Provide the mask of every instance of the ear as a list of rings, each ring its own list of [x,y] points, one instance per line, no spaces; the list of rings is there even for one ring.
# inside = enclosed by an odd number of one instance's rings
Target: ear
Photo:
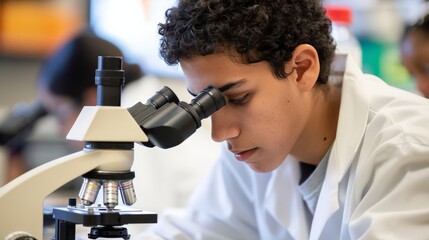
[[[289,64],[289,69],[293,68],[296,72],[296,78],[295,80],[298,85],[299,89],[303,91],[310,91],[313,87],[317,81],[320,71],[320,67],[318,55],[316,49],[312,46],[308,44],[302,44],[297,46],[292,54],[292,58]]]

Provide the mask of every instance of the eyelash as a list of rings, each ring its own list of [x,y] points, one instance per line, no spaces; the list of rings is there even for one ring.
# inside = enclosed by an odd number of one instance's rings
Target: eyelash
[[[229,99],[228,102],[236,105],[242,105],[246,103],[249,97],[249,94],[245,94],[245,95],[239,98],[235,99]]]

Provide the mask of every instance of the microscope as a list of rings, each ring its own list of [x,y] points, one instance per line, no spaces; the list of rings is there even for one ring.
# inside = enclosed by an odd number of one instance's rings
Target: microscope
[[[93,239],[100,237],[130,239],[125,224],[157,223],[157,214],[129,207],[137,201],[133,184],[134,172],[130,170],[134,160],[134,143],[141,144],[147,147],[171,148],[181,143],[196,131],[201,125],[201,120],[208,117],[227,103],[223,95],[217,88],[209,86],[201,91],[190,103],[180,101],[171,89],[165,87],[160,90],[144,104],[140,102],[127,109],[120,107],[121,93],[125,81],[121,57],[109,56],[99,56],[97,68],[95,72],[95,83],[97,87],[97,106],[85,106],[68,134],[67,139],[86,142],[83,150],[54,160],[33,169],[0,188],[0,239],[43,239],[43,201],[51,193],[74,178],[83,176],[83,183],[79,193],[80,205],[75,198],[70,198],[68,207],[53,208],[53,216],[55,220],[55,240],[75,239],[75,227],[78,223],[91,228],[88,238]],[[103,206],[94,206],[99,193],[102,188]],[[125,207],[118,206],[120,196]]]

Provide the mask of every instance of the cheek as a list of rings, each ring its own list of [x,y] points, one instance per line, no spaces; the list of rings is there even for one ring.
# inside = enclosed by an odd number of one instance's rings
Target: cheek
[[[279,136],[284,134],[287,130],[290,123],[289,112],[289,107],[287,102],[281,101],[274,101],[279,98],[275,96],[271,96],[259,101],[253,101],[251,105],[247,110],[242,113],[243,118],[243,123],[247,124],[250,129],[258,129],[265,138],[275,138],[278,140]]]
[[[293,94],[287,95],[279,91],[277,94],[273,94],[258,104],[259,114],[255,113],[258,120],[261,126],[259,127],[265,139],[265,141],[270,143],[274,148],[282,149],[287,152],[293,145],[297,139],[305,124],[304,117],[305,113],[303,108],[299,103],[297,99],[291,95]]]

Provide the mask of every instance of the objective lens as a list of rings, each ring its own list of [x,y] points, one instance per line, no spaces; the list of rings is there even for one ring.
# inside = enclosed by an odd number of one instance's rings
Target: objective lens
[[[101,187],[101,183],[100,180],[83,178],[83,182],[79,193],[79,197],[83,205],[88,206],[92,205],[95,201],[97,197],[99,191]]]
[[[121,194],[123,203],[126,205],[130,206],[136,202],[136,196],[132,180],[128,180],[124,181],[121,181],[120,183],[120,187],[119,187]]]
[[[118,205],[118,184],[116,181],[110,180],[105,180],[103,183],[103,192],[104,190],[103,198],[103,202],[104,204],[109,210],[112,209]]]

